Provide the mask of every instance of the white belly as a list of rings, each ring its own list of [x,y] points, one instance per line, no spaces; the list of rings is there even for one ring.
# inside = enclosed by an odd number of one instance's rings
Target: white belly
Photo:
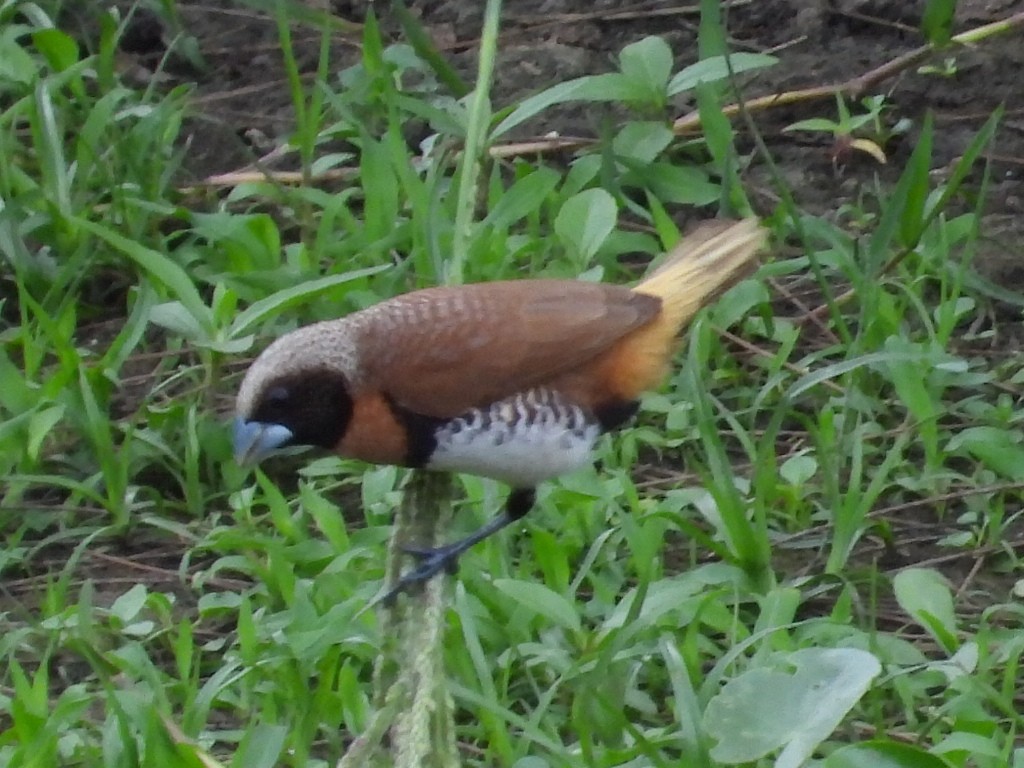
[[[430,469],[465,473],[492,478],[515,487],[532,487],[547,479],[579,469],[590,462],[593,447],[600,433],[599,425],[581,408],[566,403],[558,396],[545,390],[532,391],[501,401],[485,409],[475,410],[444,425],[436,432],[437,446],[426,466]]]

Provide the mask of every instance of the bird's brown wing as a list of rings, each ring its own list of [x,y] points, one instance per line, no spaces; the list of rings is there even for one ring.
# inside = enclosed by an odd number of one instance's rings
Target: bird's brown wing
[[[402,406],[420,414],[442,418],[451,417],[547,381],[595,358],[631,331],[651,321],[660,312],[661,300],[619,286],[556,280],[525,280],[428,289],[406,294],[365,310],[357,326],[364,387],[383,391]]]

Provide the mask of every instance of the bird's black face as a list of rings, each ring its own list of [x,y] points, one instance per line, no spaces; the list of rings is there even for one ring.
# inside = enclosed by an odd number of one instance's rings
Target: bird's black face
[[[335,447],[345,433],[352,414],[352,402],[344,377],[333,371],[321,370],[283,377],[270,383],[263,393],[250,417],[251,421],[281,425],[290,430],[293,436],[288,444],[313,446],[330,449]]]
[[[237,417],[235,427],[236,453],[248,463],[259,460],[274,450],[290,446],[312,446],[331,449],[337,446],[347,429],[352,415],[353,405],[344,376],[335,371],[320,369],[282,376],[269,381],[256,400],[250,413]]]

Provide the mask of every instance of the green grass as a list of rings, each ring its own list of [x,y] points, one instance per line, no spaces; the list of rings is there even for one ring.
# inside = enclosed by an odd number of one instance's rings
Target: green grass
[[[264,343],[298,324],[340,315],[412,288],[442,282],[559,275],[626,283],[679,238],[678,220],[748,212],[742,169],[771,158],[742,152],[717,106],[733,99],[732,74],[769,64],[765,57],[721,58],[725,37],[707,0],[701,29],[704,63],[681,71],[666,43],[653,37],[626,47],[615,71],[562,84],[506,109],[488,103],[487,83],[469,99],[420,33],[410,46],[385,46],[373,21],[364,26],[360,62],[338,74],[324,37],[311,79],[302,77],[291,21],[308,33],[323,19],[275,5],[295,121],[293,149],[304,183],[246,182],[218,200],[179,189],[187,91],[128,88],[114,70],[118,21],[104,15],[93,53],[55,26],[56,5],[0,1],[0,517],[6,541],[0,552],[0,766],[332,766],[375,721],[374,667],[393,639],[368,605],[380,588],[403,472],[328,458],[283,460],[251,475],[232,463],[226,423],[242,366]],[[545,485],[527,521],[467,552],[450,592],[441,655],[462,764],[519,766],[1023,766],[1020,656],[1024,648],[1016,547],[1024,461],[1019,362],[994,346],[993,296],[1020,304],[1020,296],[979,279],[971,267],[988,181],[982,157],[1000,123],[996,112],[942,183],[932,179],[934,125],[918,126],[915,148],[892,188],[865,188],[858,203],[825,218],[799,210],[779,180],[777,209],[760,211],[774,231],[773,257],[697,320],[666,388],[647,397],[636,426],[604,442],[598,467]],[[563,164],[535,156],[489,162],[483,149],[551,104],[604,100],[628,108],[599,144]],[[461,477],[451,537],[472,528],[500,507],[502,488]],[[683,142],[670,132],[672,96],[692,88],[705,120],[705,140]],[[402,126],[423,119],[435,137],[426,157],[408,147]],[[340,189],[316,184],[318,174],[341,167],[350,175]]]

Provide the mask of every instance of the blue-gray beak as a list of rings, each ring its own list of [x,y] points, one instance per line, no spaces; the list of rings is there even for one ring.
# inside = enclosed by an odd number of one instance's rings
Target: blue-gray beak
[[[250,466],[258,463],[280,448],[287,444],[293,437],[293,433],[284,426],[245,420],[237,416],[234,422],[234,456],[237,463],[243,466]]]

